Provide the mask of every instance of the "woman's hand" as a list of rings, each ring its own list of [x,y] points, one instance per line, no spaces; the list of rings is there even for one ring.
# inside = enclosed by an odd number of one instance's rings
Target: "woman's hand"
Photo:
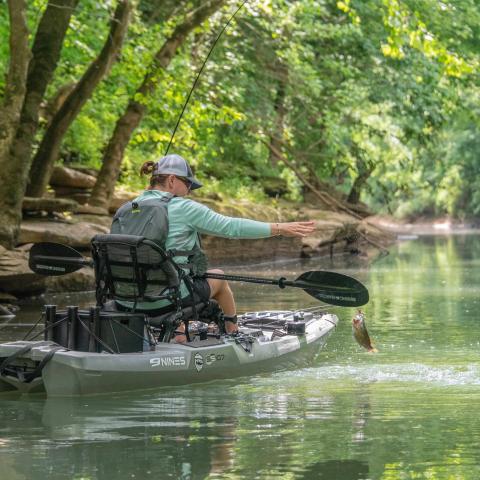
[[[271,229],[272,235],[278,235],[290,237],[304,237],[311,233],[315,230],[315,221],[305,221],[303,222],[298,222],[276,223],[271,224]]]

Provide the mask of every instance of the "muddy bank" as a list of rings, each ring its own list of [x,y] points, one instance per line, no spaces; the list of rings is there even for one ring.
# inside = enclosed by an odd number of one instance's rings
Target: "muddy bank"
[[[212,267],[226,267],[241,264],[255,263],[281,259],[330,255],[341,253],[360,256],[367,261],[381,252],[394,240],[395,236],[370,222],[368,218],[362,220],[346,214],[319,210],[312,205],[295,205],[286,203],[273,206],[254,204],[246,202],[221,202],[210,199],[198,198],[201,202],[226,215],[253,218],[261,221],[276,222],[307,219],[315,220],[316,229],[313,235],[302,239],[296,238],[275,237],[255,240],[231,240],[217,237],[203,236],[203,246],[209,258]],[[32,243],[43,242],[53,242],[66,244],[78,249],[88,256],[91,237],[98,233],[108,233],[111,221],[111,213],[91,211],[88,207],[82,207],[76,213],[48,215],[43,214],[26,217],[22,223],[18,246],[13,250],[7,250],[0,247],[0,302],[14,303],[15,298],[22,298],[45,292],[74,291],[92,290],[94,285],[93,270],[85,268],[74,273],[57,277],[44,277],[34,274],[28,267],[28,253]]]

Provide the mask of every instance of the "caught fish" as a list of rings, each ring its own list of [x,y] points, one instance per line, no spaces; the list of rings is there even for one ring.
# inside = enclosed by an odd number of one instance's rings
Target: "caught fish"
[[[353,336],[359,345],[365,348],[369,352],[373,353],[378,351],[374,346],[371,341],[366,327],[365,320],[365,314],[359,310],[357,314],[353,317],[352,322],[352,330]]]

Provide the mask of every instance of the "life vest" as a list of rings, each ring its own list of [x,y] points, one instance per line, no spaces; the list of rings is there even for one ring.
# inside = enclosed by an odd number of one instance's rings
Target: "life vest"
[[[111,228],[110,233],[115,234],[133,235],[142,236],[155,242],[166,251],[171,258],[178,256],[188,257],[188,263],[178,265],[185,269],[189,269],[192,275],[201,275],[206,272],[208,265],[208,260],[201,248],[201,242],[198,233],[195,247],[190,250],[181,250],[175,249],[167,251],[165,248],[169,230],[168,209],[168,203],[174,196],[171,192],[161,198],[155,198],[144,200],[140,202],[132,201],[126,203],[119,208],[114,216]]]

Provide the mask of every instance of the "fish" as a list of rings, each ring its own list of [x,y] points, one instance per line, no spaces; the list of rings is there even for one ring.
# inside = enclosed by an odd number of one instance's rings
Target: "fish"
[[[360,309],[352,320],[352,330],[353,336],[359,345],[365,348],[368,352],[373,353],[378,352],[371,341],[366,327],[365,320],[365,315]]]

